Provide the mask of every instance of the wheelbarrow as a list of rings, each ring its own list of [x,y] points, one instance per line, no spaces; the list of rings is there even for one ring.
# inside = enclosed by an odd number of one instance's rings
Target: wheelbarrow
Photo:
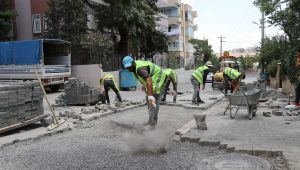
[[[224,116],[228,109],[230,111],[230,115],[231,119],[234,119],[236,115],[240,108],[246,108],[248,112],[249,119],[251,120],[253,116],[255,116],[257,109],[259,101],[260,94],[262,90],[260,89],[254,89],[245,91],[241,90],[234,93],[229,96],[229,103],[224,112]],[[233,109],[236,109],[234,112]]]

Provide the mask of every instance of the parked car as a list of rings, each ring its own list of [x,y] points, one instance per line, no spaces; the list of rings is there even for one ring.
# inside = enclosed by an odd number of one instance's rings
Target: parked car
[[[211,83],[213,79],[214,75],[212,72],[209,72],[207,76],[206,81],[207,83]]]

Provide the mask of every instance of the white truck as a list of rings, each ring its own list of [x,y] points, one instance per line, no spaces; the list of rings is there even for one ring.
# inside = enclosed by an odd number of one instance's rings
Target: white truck
[[[40,39],[38,40],[15,41],[7,42],[0,42],[0,80],[6,80],[4,81],[15,80],[24,80],[22,81],[37,79],[34,70],[35,66],[44,86],[49,87],[53,91],[57,91],[60,87],[71,75],[71,44],[67,41],[55,39]]]

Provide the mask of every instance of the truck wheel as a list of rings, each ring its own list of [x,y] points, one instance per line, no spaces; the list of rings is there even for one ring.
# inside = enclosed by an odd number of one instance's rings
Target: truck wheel
[[[52,92],[56,92],[60,89],[60,85],[50,85],[50,88]]]

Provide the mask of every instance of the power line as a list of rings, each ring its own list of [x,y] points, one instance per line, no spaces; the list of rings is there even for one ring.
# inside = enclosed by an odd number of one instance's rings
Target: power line
[[[220,58],[222,55],[222,48],[223,42],[227,42],[222,40],[226,38],[227,37],[223,37],[222,34],[220,37],[216,37],[220,39]]]

